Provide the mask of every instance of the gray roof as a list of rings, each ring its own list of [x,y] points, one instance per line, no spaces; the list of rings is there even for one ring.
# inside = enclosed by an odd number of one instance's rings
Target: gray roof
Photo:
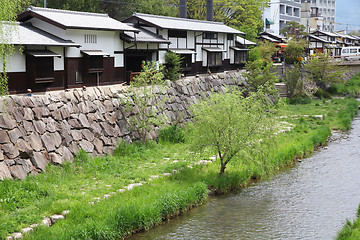
[[[15,22],[12,23],[8,22],[1,22],[0,24],[4,31],[11,33],[10,38],[5,40],[9,43],[16,45],[30,45],[53,46],[74,46],[78,47],[81,46],[73,42],[65,40],[34,27],[31,24]]]
[[[238,36],[236,38],[236,42],[243,45],[249,46],[253,46],[257,45],[257,44],[253,42]]]
[[[106,14],[91,13],[87,12],[82,12],[63,10],[54,9],[46,8],[42,8],[30,6],[26,11],[18,15],[18,21],[25,21],[33,17],[38,18],[42,20],[50,23],[64,29],[86,29],[99,30],[122,31],[135,31],[137,30],[121,22],[111,18]]]
[[[135,19],[149,24],[155,27],[162,29],[190,30],[192,31],[211,32],[230,33],[237,34],[244,34],[244,33],[228,26],[221,22],[205,21],[191,19],[179,18],[164,16],[146,14],[138,13],[134,13],[132,16],[122,21],[125,22],[130,22]]]
[[[139,31],[138,33],[130,32],[125,32],[120,35],[121,39],[129,43],[131,42],[134,43],[134,42],[141,43],[155,43],[162,44],[160,43],[170,44],[170,41],[169,41],[165,39],[161,36],[154,33],[146,29],[140,27],[136,24],[130,23],[127,24],[135,28]]]
[[[311,33],[313,34],[320,33],[320,34],[332,37],[338,37],[338,35],[334,33],[326,31],[321,30],[317,30]]]
[[[311,38],[319,42],[330,43],[331,43],[331,42],[324,39],[311,34],[310,33],[309,38]]]

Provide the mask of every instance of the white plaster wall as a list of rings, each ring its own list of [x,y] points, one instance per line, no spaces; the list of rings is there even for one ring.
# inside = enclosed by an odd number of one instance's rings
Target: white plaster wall
[[[207,51],[203,50],[201,50],[202,52],[202,62],[203,60],[202,65],[203,67],[207,66]]]
[[[185,38],[179,38],[178,41],[178,48],[182,49],[186,49],[187,45],[186,47],[187,39]]]
[[[178,47],[177,42],[177,38],[171,37],[170,36],[169,40],[171,43],[169,46],[169,48],[173,49],[177,49]]]
[[[196,61],[202,61],[203,59],[203,54],[202,45],[196,45],[196,49],[195,50],[197,54],[196,55]],[[194,35],[196,43],[201,43],[202,41],[202,32],[195,32],[195,37]]]
[[[19,47],[16,46],[14,55],[10,56],[9,60],[8,58],[7,72],[26,72],[26,56],[25,54],[21,54],[19,50]],[[2,69],[3,63],[1,59],[0,60],[0,72],[3,72],[3,67]]]
[[[152,27],[144,26],[141,27],[156,34],[156,28]]]
[[[161,64],[165,64],[165,55],[166,51],[159,51],[159,63]]]
[[[114,63],[115,67],[124,67],[124,54],[114,54]]]
[[[62,56],[60,57],[54,57],[54,70],[56,71],[60,71],[64,70],[64,56],[63,47],[48,47],[48,51],[49,50]]]
[[[229,52],[230,64],[234,64],[235,61],[234,60],[235,51],[233,49],[229,49]]]
[[[187,43],[188,49],[194,49],[195,47],[195,32],[193,31],[187,31]]]
[[[162,29],[164,30],[159,30],[159,36],[160,34],[163,38],[168,39],[168,30],[166,29]],[[159,47],[161,49],[166,49],[168,48],[168,44],[160,44]]]

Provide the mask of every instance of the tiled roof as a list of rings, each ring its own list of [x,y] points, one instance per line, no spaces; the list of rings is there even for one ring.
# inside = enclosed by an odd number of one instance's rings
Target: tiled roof
[[[257,45],[257,44],[253,42],[238,36],[236,38],[236,42],[243,45],[250,45],[254,46]]]
[[[135,28],[140,32],[134,34],[133,32],[125,32],[120,35],[122,40],[123,40],[130,43],[131,42],[144,43],[156,43],[160,44],[161,43],[170,44],[170,41],[169,41],[165,39],[161,36],[151,32],[151,31],[148,30],[140,27],[135,24],[131,23],[128,23],[130,26]]]
[[[311,38],[319,42],[330,43],[332,42],[330,41],[328,41],[324,39],[311,34],[310,33],[309,38]]]
[[[319,34],[328,36],[333,37],[338,37],[338,35],[334,33],[320,30],[317,30],[313,32],[311,33],[314,34],[320,33]]]
[[[129,26],[121,22],[111,18],[106,14],[93,13],[62,10],[46,8],[42,8],[30,6],[26,11],[18,15],[18,21],[25,21],[33,17],[38,18],[45,21],[58,26],[64,29],[85,29],[100,30],[123,31],[137,31]]]
[[[153,26],[162,29],[188,30],[192,31],[211,32],[229,33],[238,34],[244,34],[244,33],[228,26],[223,23],[219,22],[205,21],[190,19],[181,18],[177,18],[165,16],[154,15],[138,13],[134,13],[132,16],[122,21],[125,22],[130,22],[135,19],[140,20]]]
[[[9,43],[16,45],[30,45],[53,46],[74,46],[78,47],[81,46],[73,42],[62,39],[32,26],[31,24],[15,22],[14,23],[6,22],[2,22],[1,24],[5,32],[11,32],[10,38],[5,40]]]

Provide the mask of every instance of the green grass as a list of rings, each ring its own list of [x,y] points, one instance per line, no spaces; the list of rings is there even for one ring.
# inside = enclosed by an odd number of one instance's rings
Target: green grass
[[[0,181],[0,238],[4,238],[10,233],[34,223],[39,223],[44,217],[70,209],[70,214],[50,228],[38,228],[25,238],[32,239],[118,239],[137,231],[142,231],[157,225],[167,218],[178,214],[206,200],[208,189],[221,193],[247,185],[250,179],[262,178],[275,173],[283,166],[290,164],[298,157],[305,156],[311,152],[315,145],[320,145],[325,142],[330,133],[330,129],[349,129],[351,120],[359,107],[354,99],[333,99],[328,101],[313,101],[308,104],[294,105],[284,104],[273,112],[278,121],[286,122],[295,126],[290,132],[278,134],[275,142],[264,139],[259,148],[243,153],[228,165],[224,175],[219,176],[219,161],[208,164],[195,164],[202,160],[207,160],[214,154],[209,148],[200,154],[190,152],[182,131],[175,128],[163,132],[165,137],[158,143],[154,142],[126,144],[120,143],[113,156],[98,157],[94,158],[83,152],[79,153],[74,161],[58,166],[48,166],[47,171],[36,176],[32,176],[22,181]],[[130,184],[140,182],[144,184],[129,191],[119,192],[119,190]],[[169,177],[163,177],[163,173],[170,173],[175,169],[179,171]],[[110,198],[104,199],[104,194],[112,193]],[[314,115],[323,115],[323,120],[319,119]],[[100,202],[95,202],[97,197],[103,198]],[[161,177],[153,178],[154,174]],[[155,180],[149,182],[150,177]]]
[[[337,236],[337,240],[349,240],[360,239],[360,206],[359,206],[357,214],[358,219],[352,222],[348,220],[347,220],[345,224]]]
[[[333,95],[350,96],[355,97],[360,95],[360,72],[353,77],[344,83],[336,84],[335,84],[331,86],[327,89],[328,92]]]

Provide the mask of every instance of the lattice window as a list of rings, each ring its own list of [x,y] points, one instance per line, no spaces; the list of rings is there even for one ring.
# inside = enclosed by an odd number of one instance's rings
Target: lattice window
[[[97,35],[91,34],[85,34],[84,37],[84,43],[89,43],[96,44],[97,42]]]

